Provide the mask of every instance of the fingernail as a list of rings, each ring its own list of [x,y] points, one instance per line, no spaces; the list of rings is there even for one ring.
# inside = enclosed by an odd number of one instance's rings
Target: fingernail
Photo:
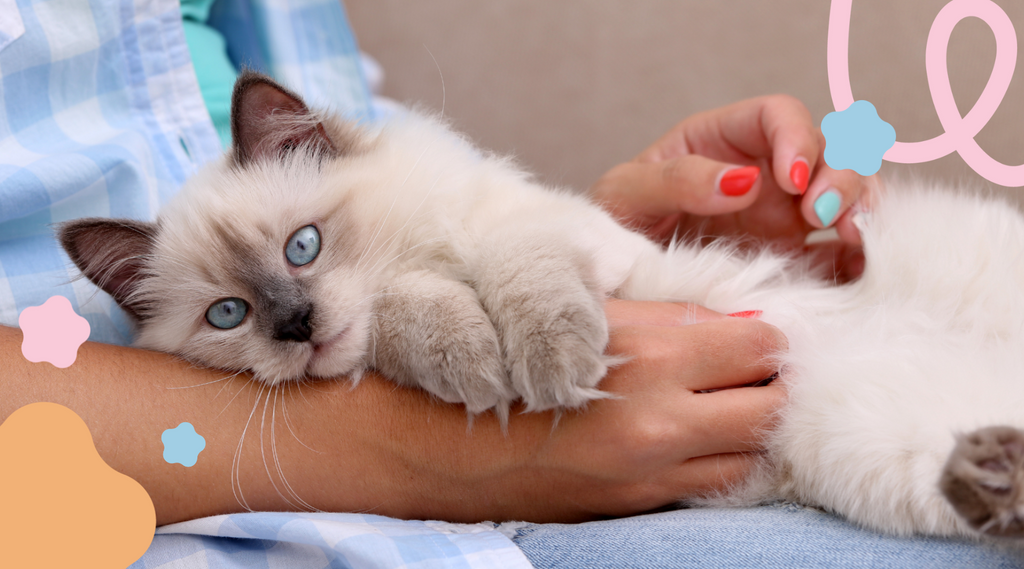
[[[748,311],[744,311],[727,314],[731,317],[746,318],[759,318],[762,314],[762,310],[750,310]]]
[[[813,208],[823,227],[829,227],[834,220],[840,208],[842,202],[839,194],[834,190],[830,189],[818,197],[815,202]]]
[[[724,195],[734,197],[746,194],[753,186],[759,175],[760,169],[758,166],[747,166],[728,170],[720,176],[718,187],[720,192]]]
[[[806,161],[799,157],[793,164],[790,171],[790,179],[802,195],[806,192],[809,181],[809,167]]]

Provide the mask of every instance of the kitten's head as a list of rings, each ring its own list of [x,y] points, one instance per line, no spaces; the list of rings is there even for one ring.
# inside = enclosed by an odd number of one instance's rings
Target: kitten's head
[[[236,370],[249,369],[268,384],[309,375],[327,377],[348,373],[365,364],[374,281],[366,254],[370,238],[368,228],[348,206],[352,193],[339,186],[337,171],[373,146],[371,141],[353,126],[333,117],[321,117],[309,110],[299,97],[262,75],[245,72],[236,83],[232,104],[233,149],[219,163],[203,168],[162,211],[156,223],[92,218],[69,222],[60,226],[60,243],[84,275],[107,292],[138,322],[138,346],[173,353],[209,366]]]

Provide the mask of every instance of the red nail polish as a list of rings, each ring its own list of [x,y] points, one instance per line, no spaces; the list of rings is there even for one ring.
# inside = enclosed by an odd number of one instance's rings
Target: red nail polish
[[[748,192],[753,186],[759,175],[760,169],[756,166],[749,166],[730,170],[723,174],[719,182],[719,189],[721,193],[727,196],[741,196]]]
[[[809,167],[807,163],[802,160],[798,160],[792,164],[790,172],[790,178],[793,184],[795,185],[802,195],[807,189],[809,181]]]
[[[762,314],[762,310],[751,310],[749,311],[744,311],[727,314],[731,317],[746,318],[759,318]]]

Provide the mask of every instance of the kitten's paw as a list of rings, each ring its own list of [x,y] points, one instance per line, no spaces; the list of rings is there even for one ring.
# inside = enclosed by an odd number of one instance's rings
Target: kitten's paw
[[[955,510],[975,529],[989,536],[1024,538],[1024,432],[1011,427],[996,426],[981,429],[960,437],[946,465],[940,481],[940,488]]]
[[[394,340],[395,335],[379,334],[390,341],[377,343],[375,355],[375,367],[384,374],[402,383],[419,386],[448,403],[464,403],[468,413],[474,415],[495,407],[499,417],[507,416],[508,403],[516,398],[506,374],[496,333],[482,312],[478,317],[467,317],[460,319],[449,330],[406,332],[406,336],[416,341],[403,343]]]
[[[608,331],[602,308],[597,302],[588,298],[586,302],[573,303],[533,321],[533,325],[516,335],[515,341],[509,342],[506,334],[506,362],[513,387],[526,404],[526,411],[540,411],[556,408],[577,408],[592,400],[608,397],[606,393],[595,388],[615,359],[603,355],[608,339]]]
[[[473,415],[495,408],[499,418],[507,417],[509,402],[516,398],[507,378],[498,337],[489,317],[482,309],[473,290],[465,284],[425,270],[400,274],[375,301],[372,341],[372,367],[397,382],[423,388],[446,402],[465,404],[468,412]]]
[[[508,384],[496,335],[487,322],[486,331],[482,324],[475,333],[455,333],[445,342],[437,341],[433,347],[435,351],[428,360],[434,364],[428,369],[423,369],[419,384],[447,402],[465,404],[468,413],[474,415],[495,407],[499,417],[506,416],[509,402],[516,398]]]

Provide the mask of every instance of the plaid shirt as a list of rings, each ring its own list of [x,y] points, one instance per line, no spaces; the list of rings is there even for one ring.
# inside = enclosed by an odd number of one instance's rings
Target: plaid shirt
[[[153,219],[158,209],[200,165],[220,155],[220,144],[201,97],[185,40],[177,0],[0,0],[0,324],[15,326],[21,309],[44,303],[51,295],[64,295],[92,327],[91,341],[126,344],[131,340],[130,322],[109,296],[82,279],[54,239],[53,223],[88,216]],[[350,514],[315,515],[257,513],[198,520],[161,529],[148,552],[133,567],[349,566],[350,562],[362,567],[529,567],[529,562],[508,538],[486,525],[464,526],[431,522],[404,522],[381,517]],[[355,42],[339,0],[218,0],[209,21],[224,34],[234,63],[267,71],[303,94],[311,103],[372,120],[373,113]]]
[[[153,219],[158,209],[197,167],[219,155],[221,147],[202,101],[183,34],[178,4],[175,0],[45,0],[0,0],[0,324],[16,326],[19,312],[58,293],[70,299],[75,310],[89,321],[94,341],[122,344],[131,342],[131,324],[111,298],[78,275],[53,238],[53,223],[88,216]],[[337,0],[220,0],[211,14],[211,24],[224,31],[232,58],[240,65],[266,70],[300,92],[314,105],[341,109],[354,116],[373,118],[367,88],[359,67],[359,55],[343,10]]]
[[[514,543],[492,524],[451,524],[443,522],[404,521],[366,514],[336,514],[258,513],[217,516],[162,527],[158,531],[148,552],[128,569],[248,569],[254,567],[389,569],[531,569],[532,565]]]

